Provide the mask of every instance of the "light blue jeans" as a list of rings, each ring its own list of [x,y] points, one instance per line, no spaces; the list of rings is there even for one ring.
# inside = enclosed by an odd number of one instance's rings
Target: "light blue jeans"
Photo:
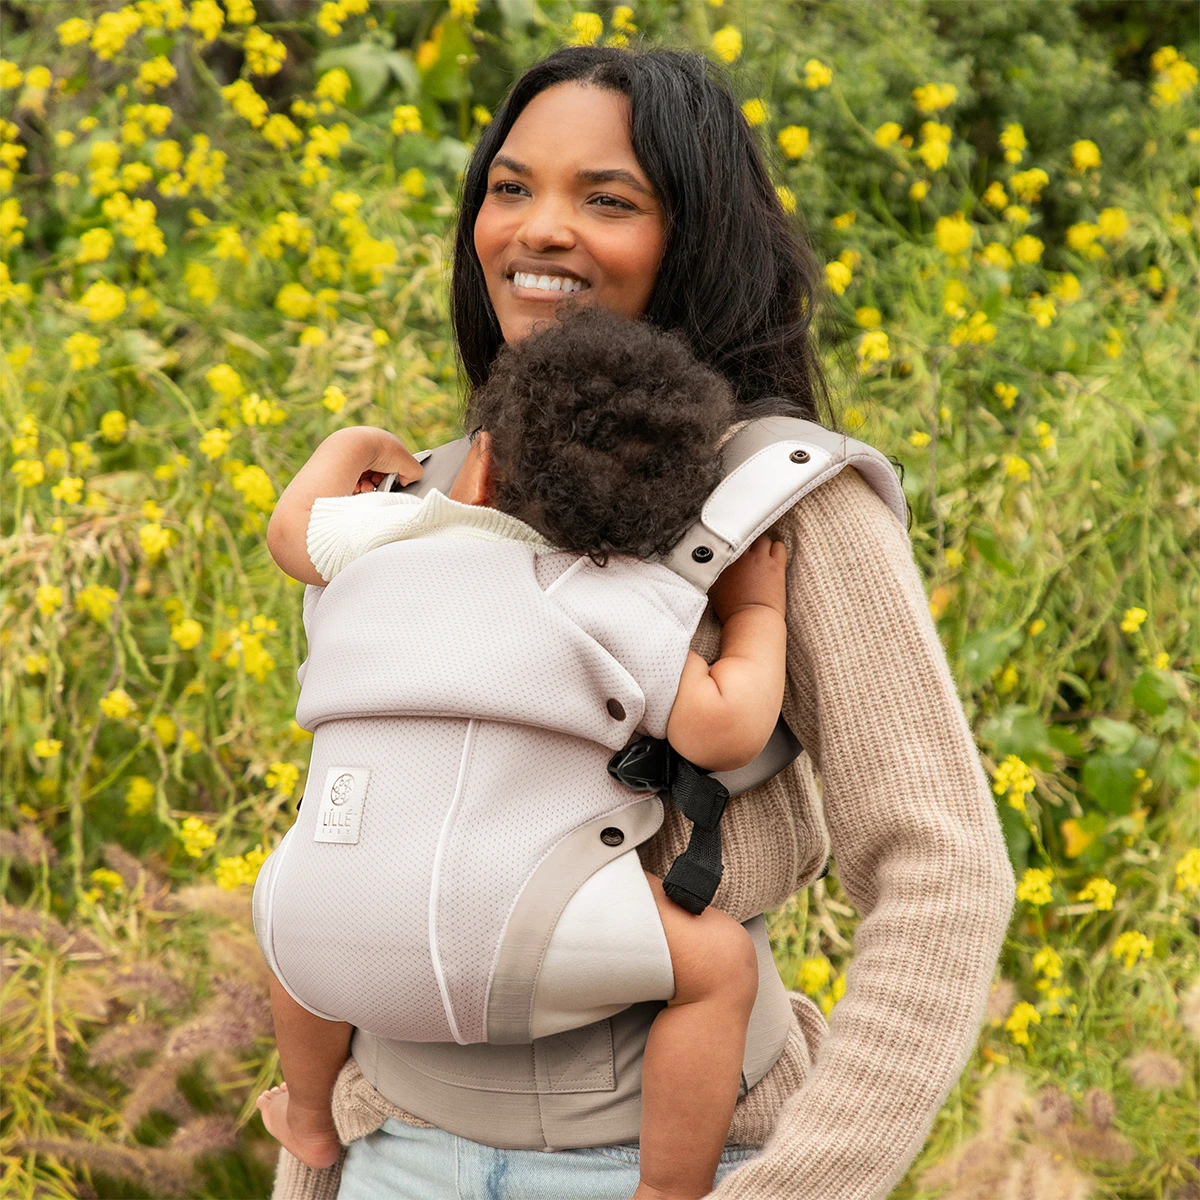
[[[639,1149],[634,1145],[556,1151],[498,1150],[435,1128],[418,1128],[389,1118],[379,1131],[351,1143],[344,1163],[337,1200],[630,1200],[639,1177]],[[719,1180],[758,1153],[757,1148],[727,1146],[716,1175]]]

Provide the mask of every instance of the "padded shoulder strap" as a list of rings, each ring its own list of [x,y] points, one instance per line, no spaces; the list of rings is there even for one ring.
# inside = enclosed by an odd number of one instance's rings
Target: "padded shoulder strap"
[[[706,500],[699,519],[663,563],[706,593],[723,569],[743,552],[750,543],[802,497],[850,465],[854,466],[888,505],[902,526],[907,527],[907,505],[896,471],[883,453],[863,442],[799,418],[775,416],[753,420],[730,439],[723,449],[725,476]]]

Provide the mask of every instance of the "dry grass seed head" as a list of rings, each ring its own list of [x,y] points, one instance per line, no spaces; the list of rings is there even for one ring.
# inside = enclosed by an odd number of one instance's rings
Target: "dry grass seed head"
[[[1024,1145],[1018,1160],[1012,1163],[1002,1191],[997,1194],[996,1200],[1088,1200],[1093,1194],[1093,1181],[1075,1169],[1066,1154],[1047,1146]]]
[[[989,995],[985,1012],[985,1021],[989,1023],[993,1021],[1003,1021],[1011,1011],[1015,1001],[1016,991],[1014,984],[1009,980],[1001,978],[994,983]]]
[[[1115,1114],[1115,1103],[1111,1094],[1101,1087],[1093,1087],[1084,1096],[1084,1109],[1091,1126],[1100,1132],[1109,1129]]]
[[[187,1159],[173,1151],[145,1147],[131,1148],[112,1142],[96,1143],[75,1139],[32,1139],[18,1144],[21,1150],[80,1164],[112,1176],[132,1180],[162,1199],[188,1196],[194,1173],[192,1165]]]
[[[1042,1134],[1050,1133],[1059,1126],[1069,1123],[1073,1117],[1073,1107],[1069,1098],[1061,1089],[1048,1083],[1038,1093],[1031,1106],[1032,1122],[1035,1129]]]
[[[199,1116],[180,1126],[172,1136],[169,1144],[172,1151],[189,1159],[199,1159],[209,1155],[233,1149],[237,1141],[237,1127],[234,1119],[226,1115]]]
[[[10,858],[27,866],[40,867],[43,855],[50,866],[55,866],[58,858],[57,852],[37,826],[31,823],[25,823],[16,831],[0,830],[0,857]]]
[[[1144,1090],[1172,1089],[1178,1086],[1183,1078],[1183,1068],[1179,1061],[1168,1053],[1148,1050],[1126,1059],[1124,1064],[1136,1086]]]
[[[90,1046],[88,1052],[89,1061],[94,1064],[108,1064],[152,1050],[158,1050],[163,1044],[165,1033],[161,1026],[155,1023],[128,1023],[108,1027]]]
[[[1008,1141],[1017,1133],[1018,1122],[1029,1112],[1029,1101],[1024,1080],[1017,1072],[1008,1071],[996,1076],[979,1091],[978,1106],[982,1134],[996,1141]]]
[[[1179,1007],[1179,1020],[1195,1041],[1200,1042],[1200,979],[1197,979],[1180,998]]]

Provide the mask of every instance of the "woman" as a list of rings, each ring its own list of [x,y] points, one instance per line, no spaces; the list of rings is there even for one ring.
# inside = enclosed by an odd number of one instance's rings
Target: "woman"
[[[992,801],[903,530],[885,503],[849,468],[799,502],[770,532],[788,544],[788,681],[783,714],[807,750],[789,769],[732,803],[723,822],[726,868],[716,904],[746,923],[821,875],[832,843],[841,883],[862,915],[846,989],[829,1028],[807,997],[793,997],[780,1036],[757,1035],[770,1052],[751,1070],[735,1115],[715,1194],[730,1197],[885,1197],[909,1166],[973,1048],[1014,899],[1013,879]],[[789,225],[736,100],[701,57],[671,52],[575,48],[556,52],[524,74],[481,138],[465,178],[452,282],[455,331],[470,384],[480,386],[501,343],[518,339],[552,317],[564,294],[685,334],[698,357],[727,376],[745,418],[777,413],[829,422],[825,389],[809,331],[821,271]],[[637,1183],[637,1091],[646,1017],[637,1006],[554,1047],[419,1046],[358,1037],[335,1094],[335,1116],[349,1149],[342,1168],[313,1172],[282,1156],[276,1198],[505,1197],[605,1200],[631,1195]],[[686,844],[685,821],[675,812],[641,850],[644,867],[660,874]],[[693,646],[711,660],[720,632],[710,612]],[[528,1144],[512,1131],[532,1119],[541,1140]],[[553,1145],[558,1153],[491,1147]]]

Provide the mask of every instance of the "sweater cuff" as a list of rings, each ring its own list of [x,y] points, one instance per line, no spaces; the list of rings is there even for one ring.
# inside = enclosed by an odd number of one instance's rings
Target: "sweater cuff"
[[[396,537],[412,519],[421,502],[419,498],[405,493],[368,492],[344,497],[322,497],[314,500],[306,537],[307,551],[314,568],[328,582],[343,568],[369,550]]]
[[[271,1200],[336,1200],[340,1187],[341,1173],[346,1154],[344,1147],[337,1162],[331,1166],[320,1170],[312,1169],[301,1162],[285,1149],[281,1147]]]

